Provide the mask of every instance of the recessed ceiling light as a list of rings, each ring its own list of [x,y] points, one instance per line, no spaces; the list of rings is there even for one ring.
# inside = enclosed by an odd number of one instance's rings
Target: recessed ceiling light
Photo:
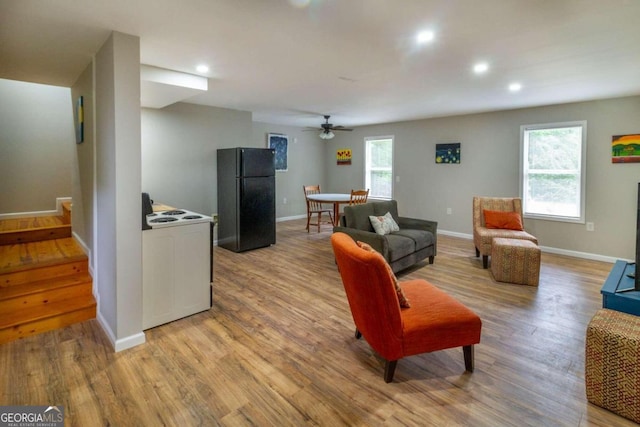
[[[196,68],[196,70],[200,73],[207,73],[209,71],[209,67],[206,65],[198,65]]]
[[[511,83],[508,88],[510,92],[517,92],[521,90],[522,89],[522,85],[519,83]]]
[[[416,38],[417,42],[421,44],[430,42],[434,40],[435,36],[435,34],[431,31],[422,31],[417,34]]]
[[[485,62],[481,62],[476,64],[475,64],[473,68],[474,73],[479,74],[485,73],[489,68],[488,64]]]

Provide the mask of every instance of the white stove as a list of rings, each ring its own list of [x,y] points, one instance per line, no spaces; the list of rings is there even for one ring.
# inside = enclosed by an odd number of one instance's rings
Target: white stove
[[[146,215],[146,219],[147,225],[153,229],[168,227],[187,225],[208,222],[213,222],[213,217],[182,209],[176,209],[174,210],[162,211],[156,212]]]

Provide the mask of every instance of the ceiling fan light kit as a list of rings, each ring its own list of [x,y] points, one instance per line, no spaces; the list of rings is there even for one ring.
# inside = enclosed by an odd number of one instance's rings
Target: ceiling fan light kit
[[[321,132],[319,135],[320,139],[327,140],[334,139],[335,135],[334,131],[352,131],[353,129],[346,128],[342,126],[335,126],[329,122],[330,115],[324,115],[325,123],[322,123],[320,128]],[[317,130],[317,128],[309,128],[305,130]]]
[[[319,134],[319,136],[321,139],[328,140],[334,138],[335,134],[332,131],[328,130],[330,131],[324,131]]]

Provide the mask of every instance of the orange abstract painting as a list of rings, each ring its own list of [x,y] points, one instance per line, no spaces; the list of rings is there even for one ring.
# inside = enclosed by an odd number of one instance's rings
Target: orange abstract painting
[[[616,135],[612,137],[612,163],[636,163],[640,162],[640,134],[630,134],[628,135]]]

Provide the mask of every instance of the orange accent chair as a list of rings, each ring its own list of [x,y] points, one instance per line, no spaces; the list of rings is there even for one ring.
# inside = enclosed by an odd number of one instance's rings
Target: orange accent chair
[[[522,203],[521,198],[482,197],[476,196],[473,199],[473,235],[476,257],[482,256],[483,269],[488,269],[488,259],[492,251],[492,242],[494,238],[503,238],[529,240],[537,245],[538,242],[536,237],[523,230],[496,228],[487,228],[484,214],[484,210],[504,212],[513,212],[518,214],[522,220]]]
[[[472,311],[454,298],[422,279],[417,279],[400,282],[400,286],[410,304],[410,308],[401,308],[395,287],[393,273],[380,253],[368,251],[359,247],[353,239],[345,233],[335,232],[331,237],[331,242],[356,328],[355,334],[356,338],[364,337],[370,346],[385,360],[384,379],[386,383],[392,382],[398,359],[408,356],[462,346],[466,371],[472,372],[474,368],[474,345],[480,342],[481,328],[481,319]]]

